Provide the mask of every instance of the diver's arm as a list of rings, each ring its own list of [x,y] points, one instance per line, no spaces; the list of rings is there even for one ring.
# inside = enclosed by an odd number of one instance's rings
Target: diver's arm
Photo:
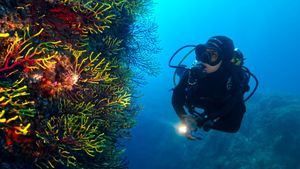
[[[184,109],[185,99],[185,90],[187,82],[188,76],[188,71],[187,71],[180,81],[178,85],[174,88],[172,98],[172,104],[175,111],[178,117],[182,120],[183,120],[185,115],[187,115],[187,114]]]

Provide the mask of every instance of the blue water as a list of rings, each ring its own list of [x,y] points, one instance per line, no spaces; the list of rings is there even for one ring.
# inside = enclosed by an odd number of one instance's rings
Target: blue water
[[[209,153],[210,149],[205,152],[201,152],[201,145],[205,146],[203,142],[191,142],[176,134],[174,127],[178,121],[171,105],[171,94],[170,90],[173,86],[172,80],[173,70],[168,68],[167,65],[170,55],[177,49],[183,45],[205,43],[208,38],[215,35],[225,35],[233,39],[235,46],[242,50],[246,58],[246,65],[259,79],[260,85],[257,93],[268,94],[268,93],[291,94],[300,95],[300,55],[300,1],[292,0],[255,0],[251,1],[231,0],[156,0],[153,13],[158,27],[159,45],[162,49],[161,53],[157,56],[162,68],[161,72],[158,77],[151,77],[147,78],[149,83],[140,90],[145,96],[140,100],[145,109],[137,116],[137,124],[132,133],[132,138],[127,148],[127,153],[130,163],[130,169],[182,169],[193,168],[192,165],[199,167],[203,161],[198,158],[199,154]],[[194,59],[190,58],[187,63],[189,63]],[[247,124],[247,117],[244,122]],[[225,147],[218,147],[221,149]]]

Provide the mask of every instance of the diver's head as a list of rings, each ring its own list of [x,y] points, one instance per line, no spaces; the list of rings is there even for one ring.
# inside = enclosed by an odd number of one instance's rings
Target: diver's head
[[[196,60],[204,65],[205,67],[204,71],[207,73],[212,73],[216,71],[223,65],[225,66],[229,64],[234,54],[234,47],[233,42],[230,38],[223,36],[215,36],[213,37],[212,37],[204,44],[197,45],[195,50],[196,56]]]
[[[195,69],[203,71],[205,73],[209,74],[217,71],[220,67],[222,63],[222,62],[221,58],[216,50],[210,48],[206,48],[208,47],[204,45],[198,45],[196,48],[195,53],[196,51],[196,60],[193,66],[193,69]]]

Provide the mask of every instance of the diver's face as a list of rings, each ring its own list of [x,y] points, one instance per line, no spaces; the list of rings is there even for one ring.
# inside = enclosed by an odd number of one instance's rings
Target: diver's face
[[[210,49],[206,49],[206,51],[207,52],[203,53],[202,57],[199,58],[202,58],[202,64],[205,66],[204,71],[205,72],[209,74],[212,73],[216,72],[220,67],[222,63],[222,61],[220,61],[220,62],[216,64],[215,62],[217,61],[219,56],[217,52],[217,51]]]

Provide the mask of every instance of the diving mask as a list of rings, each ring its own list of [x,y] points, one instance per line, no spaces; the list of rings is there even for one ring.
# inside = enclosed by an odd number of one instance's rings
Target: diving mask
[[[218,53],[217,50],[209,48],[204,49],[201,53],[197,53],[196,60],[201,63],[197,63],[197,65],[202,64],[205,68],[204,67],[204,72],[208,73],[212,73],[216,71],[220,68],[222,61],[221,57]]]
[[[203,63],[210,64],[208,65],[214,66],[218,65],[221,61],[222,60],[217,51],[213,49],[208,48],[203,51],[204,52],[198,53],[198,55],[196,57],[197,61],[199,61]]]

